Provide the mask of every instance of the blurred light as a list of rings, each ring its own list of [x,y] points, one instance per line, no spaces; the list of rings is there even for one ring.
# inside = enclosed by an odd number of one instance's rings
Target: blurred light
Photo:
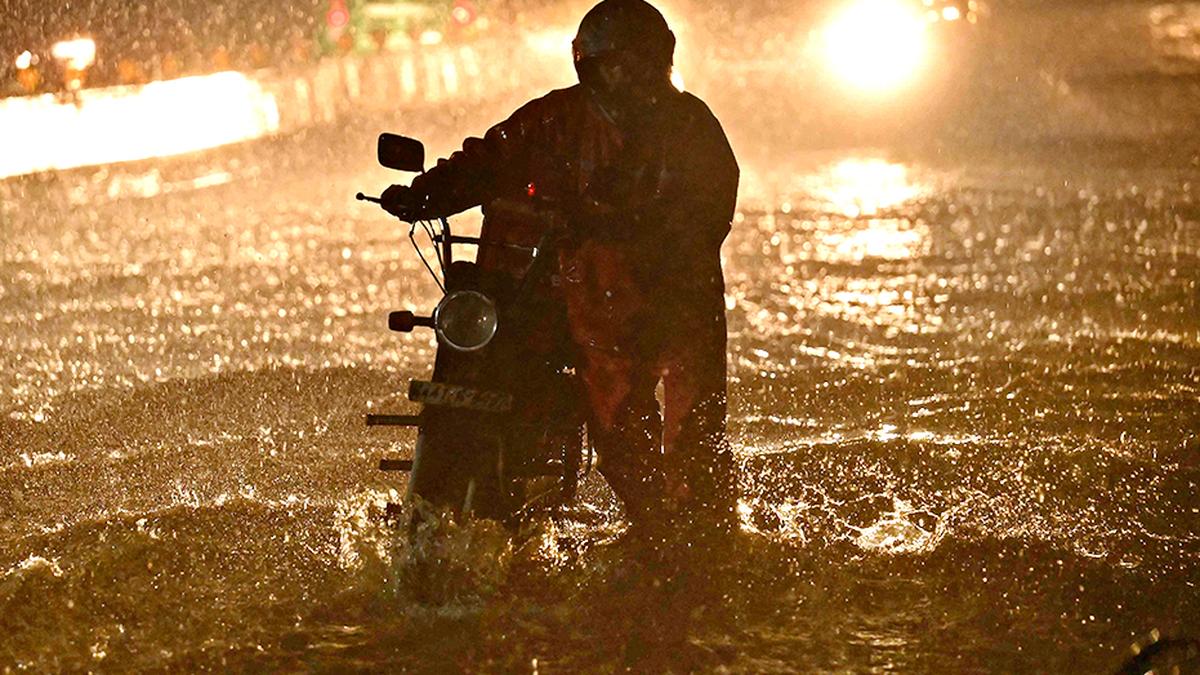
[[[345,0],[332,0],[330,4],[330,8],[326,15],[327,25],[332,29],[337,30],[345,28],[349,24],[350,16]]]
[[[327,15],[327,23],[332,28],[343,28],[349,23],[349,16],[347,10],[344,8],[334,8],[329,11]]]
[[[27,50],[18,55],[15,61],[15,67],[19,70],[24,70],[29,68],[33,62],[33,54],[28,50]]]
[[[942,9],[942,18],[947,21],[955,21],[961,18],[961,12],[956,6],[948,6]]]
[[[539,31],[530,31],[525,36],[526,43],[530,48],[551,56],[571,58],[574,35],[574,31],[547,29]]]
[[[893,260],[904,260],[920,255],[926,250],[927,226],[893,218],[880,218],[855,221],[850,225],[843,228],[831,226],[821,232],[816,243],[816,249],[821,259],[833,262],[861,262],[868,259]],[[871,294],[864,292],[855,292],[859,297],[855,303],[865,305],[880,305],[889,303],[867,299]]]
[[[672,69],[670,77],[671,82],[675,89],[681,92],[685,91],[685,84],[681,73],[677,69],[673,68]]]
[[[576,75],[573,63],[573,49],[572,45],[575,35],[574,30],[549,28],[544,30],[528,31],[524,34],[525,45],[538,56],[539,66],[549,72],[554,73],[564,81],[574,79]]]
[[[460,3],[455,5],[451,11],[451,17],[454,22],[461,26],[465,26],[471,24],[475,18],[475,12],[470,5]]]
[[[0,101],[0,178],[39,171],[68,168],[175,155],[260,137],[279,130],[279,115],[275,98],[241,73],[227,72],[150,83],[140,87],[118,87],[81,91],[78,105],[58,103],[51,97],[12,97]]]
[[[440,44],[443,40],[443,35],[440,31],[434,30],[424,30],[419,37],[419,44],[429,46]]]
[[[832,208],[848,217],[875,216],[882,210],[898,206],[921,195],[925,189],[910,180],[906,166],[881,159],[845,159],[829,167],[826,176],[827,184],[814,190],[816,194],[824,197]]]
[[[83,70],[89,67],[95,60],[96,48],[94,41],[89,38],[80,38],[71,40],[63,41],[54,44],[50,50],[54,58],[66,62],[67,67],[73,70]]]
[[[924,64],[927,48],[926,23],[910,4],[897,0],[855,0],[830,22],[824,31],[826,65],[846,83],[860,90],[878,92],[894,89],[912,80]]]

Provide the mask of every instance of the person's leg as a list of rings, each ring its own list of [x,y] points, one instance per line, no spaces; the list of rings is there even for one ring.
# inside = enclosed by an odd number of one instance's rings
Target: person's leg
[[[688,519],[701,528],[715,528],[724,532],[732,529],[736,521],[735,513],[737,480],[735,463],[725,435],[727,400],[726,362],[724,322],[710,334],[667,350],[663,360],[665,411],[663,438],[668,492],[677,499],[680,508]]]
[[[647,364],[600,351],[588,354],[581,372],[591,410],[588,426],[588,435],[599,456],[598,468],[616,495],[622,502],[631,525],[642,530],[653,530],[664,522],[664,478],[662,466],[662,421],[655,393],[657,377]]]

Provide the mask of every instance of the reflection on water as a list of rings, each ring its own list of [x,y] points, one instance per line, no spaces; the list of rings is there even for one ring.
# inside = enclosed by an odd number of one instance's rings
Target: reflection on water
[[[865,221],[857,221],[843,227],[830,225],[822,235],[817,244],[817,254],[822,259],[841,262],[860,261],[870,258],[886,260],[896,260],[910,258],[920,254],[926,241],[926,226],[913,224],[901,219],[872,219]]]
[[[928,190],[911,178],[909,168],[903,164],[891,162],[880,158],[848,158],[836,162],[824,168],[809,179],[809,189],[812,195],[827,202],[831,210],[850,218],[876,215],[881,211],[899,206],[924,194]]]
[[[816,174],[812,191],[814,196],[825,201],[829,212],[842,215],[844,219],[833,218],[821,224],[815,251],[817,258],[834,262],[859,262],[869,258],[896,260],[920,256],[927,234],[927,226],[901,217],[883,217],[882,212],[899,207],[924,195],[928,189],[910,178],[908,166],[872,157],[872,159],[846,159],[835,163]]]
[[[967,586],[993,584],[1004,555],[1033,563],[1030,568],[999,573],[1008,592],[1029,583],[1047,584],[1038,567],[1096,562],[1087,584],[1138,585],[1128,571],[1177,583],[1200,562],[1200,533],[1186,515],[1197,510],[1194,425],[1199,423],[1197,364],[1200,271],[1179,257],[1197,255],[1200,238],[1190,181],[1139,175],[1137,187],[1075,177],[1020,186],[954,184],[957,178],[879,159],[852,159],[820,164],[796,175],[771,206],[744,213],[730,253],[728,299],[734,333],[734,437],[748,470],[740,514],[745,530],[782,542],[826,543],[872,558],[892,556],[922,567],[934,559],[978,574]],[[1096,638],[1121,620],[1104,607],[1133,602],[1110,586],[1110,591],[1067,590],[1072,605],[1087,604],[1089,611],[1064,610],[1081,627],[1067,638],[1047,616],[1044,635],[1062,645],[1077,640],[1089,654],[1125,645]],[[1170,609],[1149,611],[1141,622],[1168,621],[1178,633],[1196,633],[1200,627],[1183,616],[1196,597],[1179,585],[1153,592],[1145,603]],[[1138,310],[1129,310],[1130,289],[1136,289]],[[968,553],[974,544],[1000,555]],[[1028,662],[1003,670],[1038,670]],[[904,596],[895,588],[872,598]],[[1045,605],[1027,596],[1024,607]]]
[[[778,211],[764,212],[751,225],[762,235],[759,250],[745,254],[779,260],[776,294],[767,294],[760,299],[739,295],[739,285],[732,284],[726,306],[754,309],[746,315],[755,329],[766,335],[786,336],[811,329],[813,318],[823,317],[860,324],[867,327],[886,326],[890,335],[939,330],[943,318],[931,310],[946,297],[943,293],[914,293],[914,285],[908,275],[886,273],[901,267],[885,267],[912,263],[931,251],[930,222],[914,216],[914,207],[930,196],[932,189],[916,178],[909,166],[879,158],[848,158],[824,164],[793,178],[793,197],[784,202]],[[860,345],[855,350],[832,349],[824,345],[802,345],[800,351],[866,367],[893,360],[895,352],[885,345]],[[814,265],[863,265],[875,272],[871,274],[812,273]],[[734,265],[730,274],[735,278],[739,271]]]
[[[1194,635],[1200,609],[1193,585],[1200,559],[1195,431],[1200,423],[1197,178],[1128,170],[1137,190],[1072,175],[1072,187],[1000,167],[1001,180],[956,183],[955,175],[876,157],[823,158],[784,172],[772,203],[743,207],[726,247],[730,331],[730,436],[741,463],[741,549],[702,578],[735,620],[698,612],[691,636],[727,661],[683,670],[744,672],[935,671],[1108,672],[1134,637],[1155,626]],[[404,411],[405,380],[426,373],[432,357],[429,335],[396,337],[383,329],[386,310],[433,301],[436,294],[388,221],[355,205],[348,196],[383,175],[290,171],[273,175],[265,164],[246,185],[206,166],[192,175],[107,168],[81,180],[101,197],[76,201],[32,193],[7,221],[0,279],[0,624],[0,663],[55,669],[416,670],[441,666],[484,672],[614,670],[640,589],[620,539],[619,508],[593,473],[578,508],[515,548],[493,530],[447,527],[440,541],[407,548],[382,518],[383,504],[403,492],[401,480],[375,470],[378,457],[405,457],[412,434],[363,429],[364,410]],[[318,140],[310,139],[279,151],[304,168]]]

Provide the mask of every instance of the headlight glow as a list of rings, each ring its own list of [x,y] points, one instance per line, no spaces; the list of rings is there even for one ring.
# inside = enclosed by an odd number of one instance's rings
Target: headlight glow
[[[925,63],[927,48],[927,22],[918,8],[900,0],[853,0],[851,4],[841,11],[826,27],[823,34],[825,59],[828,67],[845,83],[864,92],[885,92],[904,85],[916,76]]]
[[[485,295],[476,291],[455,291],[444,297],[435,310],[434,315],[434,323],[437,336],[446,345],[460,351],[475,351],[488,345],[498,329],[498,317],[494,303]]]

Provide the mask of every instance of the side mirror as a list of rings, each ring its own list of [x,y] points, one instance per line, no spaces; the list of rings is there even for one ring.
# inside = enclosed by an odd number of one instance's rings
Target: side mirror
[[[422,143],[418,140],[389,133],[384,133],[379,136],[377,146],[377,157],[380,164],[385,167],[396,170],[421,173],[424,168],[425,149]]]

